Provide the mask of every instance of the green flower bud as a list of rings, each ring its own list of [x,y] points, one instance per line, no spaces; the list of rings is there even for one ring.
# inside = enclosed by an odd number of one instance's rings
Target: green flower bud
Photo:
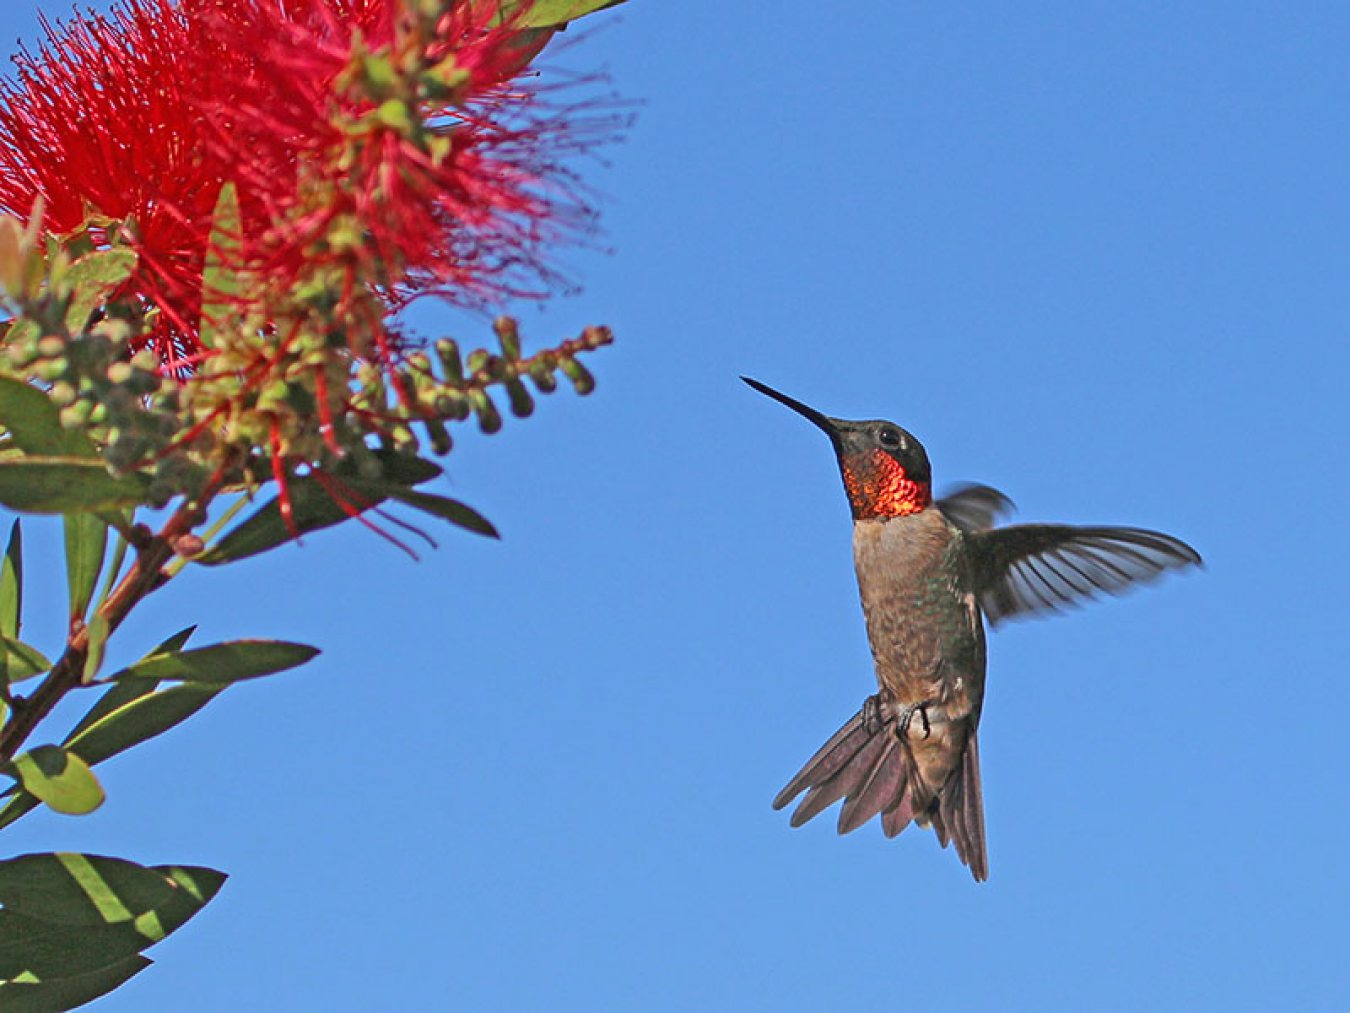
[[[40,357],[48,359],[64,358],[67,344],[64,339],[56,335],[46,335],[37,342],[37,352]]]
[[[513,378],[506,381],[506,388],[512,413],[519,418],[529,417],[534,412],[534,402],[524,384],[518,378]]]
[[[514,319],[506,316],[501,316],[496,319],[493,326],[502,348],[504,356],[510,360],[518,360],[521,355],[521,346],[518,325]]]
[[[574,358],[566,358],[559,364],[564,373],[572,382],[576,393],[583,396],[592,392],[595,387],[595,380],[588,370]]]
[[[60,407],[65,407],[70,405],[76,400],[78,393],[75,387],[64,379],[53,384],[48,396],[53,403]]]
[[[445,424],[438,419],[429,419],[424,424],[433,452],[438,455],[448,454],[453,449],[453,441]]]
[[[441,364],[445,380],[451,384],[460,385],[464,379],[463,367],[458,347],[453,340],[447,338],[438,340],[434,347]]]
[[[470,401],[477,416],[481,431],[487,434],[494,434],[502,429],[502,419],[491,398],[484,392],[476,389],[469,392]]]

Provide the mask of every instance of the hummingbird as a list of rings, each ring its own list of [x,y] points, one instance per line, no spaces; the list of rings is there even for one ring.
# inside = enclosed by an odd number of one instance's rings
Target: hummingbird
[[[1201,564],[1201,556],[1185,542],[1166,534],[1140,528],[1035,524],[995,527],[1013,504],[1003,493],[984,485],[963,485],[934,501],[930,462],[924,446],[906,429],[884,420],[852,421],[829,417],[754,379],[741,377],[750,387],[795,411],[824,431],[832,443],[852,511],[854,562],[878,688],[772,801],[777,811],[807,792],[790,819],[798,827],[841,799],[838,833],[849,833],[879,815],[884,835],[894,838],[911,823],[933,829],[943,849],[950,842],[977,882],[988,879],[988,866],[977,738],[985,685],[986,649],[984,625],[1067,608],[1104,592],[1115,594],[1173,570]]]

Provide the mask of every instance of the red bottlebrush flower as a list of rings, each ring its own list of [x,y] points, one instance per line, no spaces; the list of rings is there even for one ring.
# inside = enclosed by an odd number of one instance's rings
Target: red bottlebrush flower
[[[141,257],[136,274],[128,285],[162,308],[168,318],[165,334],[177,338],[159,350],[165,359],[188,349],[199,311],[200,276],[204,250],[202,222],[209,218],[220,183],[216,169],[197,156],[202,146],[201,126],[190,82],[197,76],[187,22],[166,0],[138,0],[110,16],[78,19],[59,31],[46,24],[47,41],[37,54],[25,51],[18,59],[18,82],[0,84],[0,210],[26,218],[38,197],[46,199],[45,230],[62,238],[87,229],[96,244],[107,242],[106,230],[126,224]]]
[[[46,231],[63,239],[85,231],[97,246],[109,242],[113,230],[139,254],[138,268],[120,295],[134,295],[159,310],[157,325],[139,341],[153,346],[168,369],[188,365],[210,351],[201,346],[202,276],[217,198],[226,182],[236,184],[242,221],[234,253],[254,283],[246,298],[284,295],[305,282],[340,285],[344,299],[359,285],[390,310],[413,295],[430,292],[468,304],[508,295],[544,295],[550,281],[541,259],[543,245],[565,237],[589,218],[557,163],[560,155],[588,144],[569,133],[568,116],[539,104],[536,91],[511,82],[541,43],[539,33],[493,24],[497,3],[473,0],[453,4],[425,40],[401,0],[126,0],[108,17],[87,16],[48,30],[40,52],[20,55],[17,81],[0,84],[0,211],[26,217],[39,196],[47,203]]]

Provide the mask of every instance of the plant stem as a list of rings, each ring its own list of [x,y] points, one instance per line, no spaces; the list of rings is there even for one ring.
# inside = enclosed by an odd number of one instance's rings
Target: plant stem
[[[124,576],[99,607],[98,614],[107,621],[110,636],[135,606],[163,583],[163,567],[174,556],[173,544],[202,520],[208,505],[221,488],[223,468],[199,496],[180,505],[161,530],[146,543],[138,547],[135,560]],[[89,643],[87,627],[80,625],[70,633],[65,650],[42,682],[29,698],[13,700],[9,719],[0,733],[0,760],[9,761],[15,757],[31,733],[69,691],[81,685]]]

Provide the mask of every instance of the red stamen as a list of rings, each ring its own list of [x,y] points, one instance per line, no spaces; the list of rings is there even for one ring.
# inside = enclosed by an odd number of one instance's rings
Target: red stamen
[[[298,544],[302,541],[294,519],[293,505],[289,489],[287,471],[283,454],[280,433],[277,422],[273,420],[270,427],[271,461],[273,477],[278,487],[279,512],[287,529]]]

